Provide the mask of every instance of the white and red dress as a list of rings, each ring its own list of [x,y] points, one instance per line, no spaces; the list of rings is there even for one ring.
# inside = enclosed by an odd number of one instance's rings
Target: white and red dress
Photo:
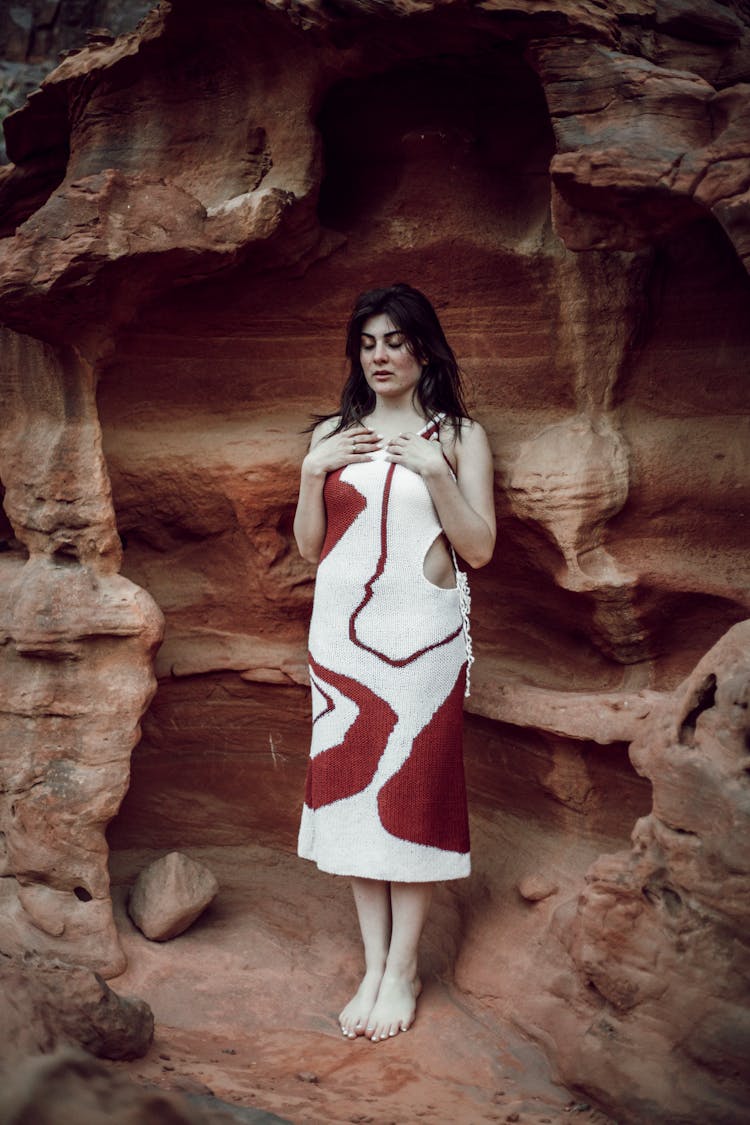
[[[467,665],[467,631],[458,588],[440,588],[424,577],[423,564],[429,548],[443,530],[423,478],[404,466],[387,462],[383,449],[371,461],[352,464],[329,474],[324,487],[327,532],[317,574],[309,640],[313,722],[311,752],[297,852],[333,874],[406,882],[436,881],[467,876],[470,870],[468,819],[462,752],[462,717]],[[437,440],[440,418],[427,423],[421,435]]]

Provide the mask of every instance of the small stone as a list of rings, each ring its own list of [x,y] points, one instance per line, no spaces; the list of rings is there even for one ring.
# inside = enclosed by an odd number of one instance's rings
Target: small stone
[[[224,1048],[221,1053],[225,1053],[229,1055],[236,1055],[237,1053],[236,1049],[232,1048]]]
[[[206,866],[179,852],[171,852],[151,864],[141,872],[130,893],[128,911],[134,923],[150,940],[165,941],[185,931],[205,909],[217,894],[219,887],[216,878]]]
[[[296,1074],[297,1079],[303,1082],[315,1084],[319,1084],[319,1076],[311,1072],[302,1071]]]
[[[531,874],[521,879],[517,885],[518,892],[526,901],[535,902],[541,901],[559,892],[559,884],[547,877],[540,874]]]

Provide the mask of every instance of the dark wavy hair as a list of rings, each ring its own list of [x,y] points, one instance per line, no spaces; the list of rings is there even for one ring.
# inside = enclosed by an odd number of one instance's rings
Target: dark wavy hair
[[[345,352],[349,362],[349,373],[343,388],[338,412],[339,422],[328,436],[338,433],[361,421],[374,410],[376,395],[366,382],[360,359],[362,328],[367,319],[382,314],[387,315],[395,327],[405,336],[409,350],[424,364],[415,392],[417,402],[428,421],[442,413],[460,437],[461,420],[470,417],[465,402],[460,369],[432,304],[422,292],[404,283],[396,283],[387,287],[368,290],[358,297],[348,323]],[[312,425],[335,416],[330,414],[316,416]]]

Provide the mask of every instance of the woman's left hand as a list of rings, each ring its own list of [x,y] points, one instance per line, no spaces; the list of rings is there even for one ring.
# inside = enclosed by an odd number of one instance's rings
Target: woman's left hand
[[[424,476],[448,469],[439,440],[430,440],[414,433],[407,432],[398,435],[389,441],[386,448],[386,460],[403,465],[419,475]]]

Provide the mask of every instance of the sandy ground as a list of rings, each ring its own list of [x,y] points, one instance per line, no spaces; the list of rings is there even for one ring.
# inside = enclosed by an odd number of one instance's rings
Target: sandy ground
[[[155,1043],[144,1060],[110,1064],[140,1081],[193,1094],[210,1093],[230,1103],[265,1109],[297,1125],[349,1122],[365,1125],[407,1125],[412,1122],[448,1125],[517,1121],[529,1125],[569,1122],[607,1125],[612,1120],[555,1083],[540,1048],[497,1019],[490,1008],[463,996],[450,982],[450,965],[457,921],[449,887],[440,887],[424,938],[424,987],[414,1028],[388,1042],[345,1041],[338,1030],[336,1015],[356,986],[360,968],[356,922],[347,882],[327,876],[292,856],[258,847],[190,849],[188,853],[208,864],[220,880],[221,892],[207,912],[184,934],[166,943],[149,942],[131,923],[125,909],[128,887],[140,870],[161,853],[150,851],[113,852],[111,866],[118,925],[129,961],[128,972],[109,982],[116,992],[144,997],[155,1013]]]

